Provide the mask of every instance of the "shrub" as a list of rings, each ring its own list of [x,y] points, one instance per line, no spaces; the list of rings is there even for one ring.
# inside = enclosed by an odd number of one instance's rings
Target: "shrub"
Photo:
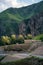
[[[32,35],[30,34],[28,34],[27,37],[27,39],[32,39]]]
[[[19,35],[18,38],[18,42],[19,44],[24,43],[24,39],[23,35]]]
[[[1,40],[4,45],[9,44],[10,44],[10,37],[6,36],[3,36],[2,35]]]
[[[39,40],[43,41],[43,34],[41,34],[36,36],[35,35],[34,40]]]
[[[17,35],[13,34],[11,36],[11,43],[16,44],[16,36]]]

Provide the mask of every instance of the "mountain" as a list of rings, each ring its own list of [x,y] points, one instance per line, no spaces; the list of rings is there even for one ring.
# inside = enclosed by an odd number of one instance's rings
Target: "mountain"
[[[18,8],[9,8],[6,10],[0,13],[0,36],[5,35],[6,35],[17,34],[15,35],[21,34],[25,35],[26,34],[30,34],[31,33],[33,35],[37,35],[43,33],[43,1],[41,1],[41,2],[33,4],[29,6]]]

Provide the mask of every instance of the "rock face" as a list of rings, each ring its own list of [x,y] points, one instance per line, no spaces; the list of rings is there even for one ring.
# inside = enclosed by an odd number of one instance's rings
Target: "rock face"
[[[25,20],[21,23],[20,22],[19,29],[19,33],[24,35],[27,34],[32,34],[34,36],[35,35],[42,34],[43,32],[43,12],[39,14],[38,13],[34,16],[29,19]]]

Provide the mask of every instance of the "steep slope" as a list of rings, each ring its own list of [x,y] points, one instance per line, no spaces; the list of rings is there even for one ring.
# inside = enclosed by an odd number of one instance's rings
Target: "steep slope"
[[[36,17],[36,14],[38,14],[38,13],[41,14],[43,12],[43,1],[40,2],[39,3],[33,4],[29,6],[23,7],[22,8],[9,8],[6,10],[0,13],[0,37],[1,35],[10,35],[10,34],[17,34],[18,35],[19,33],[21,33],[21,32],[23,30],[24,31],[24,28],[20,31],[21,28],[21,23],[22,23],[22,26],[25,26],[25,25],[23,21],[27,21],[28,20],[28,22],[30,21],[28,19],[30,19],[32,23],[33,22],[33,19],[35,15],[35,18],[38,18]],[[26,34],[28,34],[28,33],[33,33],[34,31],[31,30],[30,29],[29,27],[27,28],[27,25],[25,29],[26,29]],[[43,17],[42,15],[40,15],[39,19],[38,20],[40,19],[40,17]],[[43,23],[42,26],[40,30],[42,29],[43,30],[42,28],[43,28]],[[30,25],[30,27],[32,27],[33,30],[33,27]],[[25,32],[22,32],[23,35]],[[35,23],[37,20],[35,20]],[[27,33],[27,30],[28,30],[28,33]],[[28,23],[26,22],[26,24]],[[43,33],[43,31],[41,33]],[[31,18],[32,18],[32,21]],[[34,34],[31,34],[34,35]],[[29,32],[29,31],[31,31]],[[37,15],[38,16],[38,15]],[[43,21],[43,20],[42,20]],[[41,23],[41,22],[40,22]],[[26,28],[27,28],[27,29]]]
[[[23,35],[27,34],[31,34],[30,33],[34,36],[41,34],[43,34],[43,12],[39,13],[38,13],[30,18],[22,21],[20,24],[19,28],[20,34],[25,34]]]
[[[43,12],[43,1],[40,2],[35,4],[32,4],[32,5],[20,8],[8,8],[8,9],[4,11],[0,14],[1,15],[0,19],[1,18],[5,19],[5,17],[10,19],[10,18],[14,20],[20,21],[28,18],[32,18],[30,17],[34,15],[37,13]]]

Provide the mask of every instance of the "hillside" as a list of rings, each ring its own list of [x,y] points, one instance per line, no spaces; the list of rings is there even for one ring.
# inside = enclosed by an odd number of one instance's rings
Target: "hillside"
[[[35,4],[32,4],[32,5],[20,8],[9,8],[6,10],[0,13],[0,36],[3,35],[7,35],[14,34],[18,35],[19,34],[25,34],[23,35],[31,33],[33,35],[35,35],[43,33],[43,1],[40,2]],[[37,23],[38,23],[38,24],[37,25]],[[27,26],[27,24],[28,24],[28,25]]]

